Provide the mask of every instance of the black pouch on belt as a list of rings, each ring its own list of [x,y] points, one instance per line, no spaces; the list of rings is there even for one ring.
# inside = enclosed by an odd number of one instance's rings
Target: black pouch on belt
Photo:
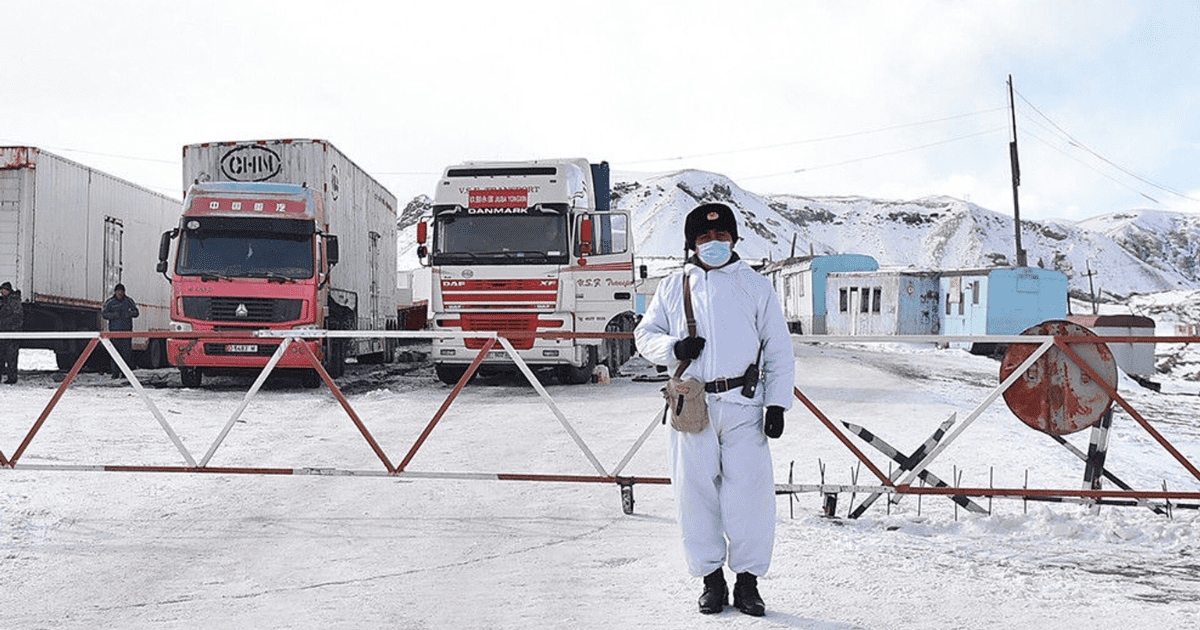
[[[754,362],[748,366],[743,376],[743,384],[741,390],[741,396],[748,398],[753,398],[756,392],[760,374],[759,361],[760,363],[763,348],[761,344],[758,353]]]

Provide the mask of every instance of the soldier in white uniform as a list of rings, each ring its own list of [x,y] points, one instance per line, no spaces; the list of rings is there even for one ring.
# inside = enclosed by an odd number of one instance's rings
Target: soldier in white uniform
[[[644,357],[673,370],[683,361],[691,361],[682,377],[693,376],[705,383],[709,424],[698,433],[670,430],[670,467],[687,565],[691,575],[705,578],[699,605],[701,614],[719,613],[729,600],[722,566],[727,562],[737,578],[733,591],[734,606],[744,613],[760,617],[766,610],[757,588],[757,579],[768,571],[772,553],[776,516],[773,471],[767,437],[776,438],[783,432],[784,414],[793,399],[794,357],[789,334],[777,296],[769,282],[732,252],[738,238],[736,217],[725,204],[708,203],[691,210],[685,221],[686,250],[695,251],[681,270],[662,281],[635,333],[637,346]],[[697,332],[689,336],[683,297],[683,275],[687,273]],[[743,395],[743,378],[751,364],[761,364],[761,380],[750,398]]]

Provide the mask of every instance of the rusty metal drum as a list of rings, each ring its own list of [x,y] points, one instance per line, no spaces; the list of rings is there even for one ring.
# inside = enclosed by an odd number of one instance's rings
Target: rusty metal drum
[[[1003,394],[1008,407],[1021,421],[1033,428],[1052,435],[1067,435],[1087,428],[1096,423],[1112,404],[1112,397],[1061,349],[1054,345],[1034,362]],[[1106,343],[1071,343],[1070,348],[1115,390],[1117,381],[1117,363]],[[1089,328],[1068,321],[1050,320],[1023,331],[1022,335],[1068,336],[1096,336]],[[1000,371],[1001,383],[1038,349],[1038,343],[1022,344],[1011,344],[1002,361]]]

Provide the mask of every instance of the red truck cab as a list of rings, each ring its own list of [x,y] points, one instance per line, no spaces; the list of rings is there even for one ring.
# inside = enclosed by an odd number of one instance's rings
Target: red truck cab
[[[306,187],[287,184],[221,182],[195,184],[187,191],[180,226],[164,234],[160,245],[158,271],[167,273],[170,241],[178,237],[173,272],[170,328],[174,332],[245,332],[263,329],[326,328],[328,276],[338,257],[336,236],[328,234],[321,196]],[[168,361],[179,368],[184,387],[199,387],[204,374],[262,370],[281,342],[273,339],[249,339],[243,337],[168,340]],[[337,351],[327,352],[322,340],[296,340],[308,346],[333,371],[342,365]],[[277,363],[279,368],[310,368],[301,352],[289,352]],[[320,384],[311,368],[300,373],[306,387]]]

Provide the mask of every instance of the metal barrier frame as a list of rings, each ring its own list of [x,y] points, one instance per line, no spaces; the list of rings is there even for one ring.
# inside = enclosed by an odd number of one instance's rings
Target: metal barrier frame
[[[634,484],[670,484],[669,478],[620,475],[663,418],[661,413],[652,420],[615,467],[605,468],[508,340],[513,337],[631,338],[631,333],[457,333],[402,331],[263,330],[243,333],[89,332],[67,333],[0,333],[2,339],[87,339],[89,343],[11,457],[0,450],[0,469],[291,475],[380,476],[432,479],[615,483],[621,487],[625,511],[631,514]],[[560,475],[556,474],[408,471],[409,464],[487,356],[499,344],[537,392],[595,470],[595,474]],[[1197,336],[931,336],[909,335],[904,336],[824,336],[798,339],[816,344],[921,343],[937,344],[962,343],[1038,344],[1038,348],[978,404],[954,430],[918,450],[922,456],[895,481],[883,473],[848,436],[797,387],[792,388],[795,397],[879,480],[880,485],[796,484],[776,484],[776,494],[857,492],[899,495],[942,495],[952,497],[1003,497],[1091,504],[1160,506],[1162,501],[1200,500],[1200,492],[1116,490],[1090,489],[1047,489],[937,486],[913,486],[913,481],[924,474],[935,459],[1047,351],[1056,347],[1075,363],[1199,482],[1200,471],[1070,347],[1075,344],[1120,343],[1200,343]],[[483,347],[398,465],[394,465],[317,358],[305,344],[294,344],[295,339],[372,337],[406,339],[438,338],[485,339]],[[317,372],[382,464],[382,471],[317,468],[215,467],[208,464],[282,357],[286,351],[301,353],[310,366]],[[203,457],[198,460],[187,449],[110,340],[117,338],[280,338],[280,344]],[[185,465],[108,465],[24,464],[19,461],[93,351],[103,344],[183,458]],[[1059,442],[1079,454],[1068,442]],[[1100,473],[1112,479],[1104,470],[1101,462]]]
[[[661,417],[651,423],[618,464],[609,471],[605,468],[509,341],[496,333],[442,333],[407,331],[262,330],[242,333],[106,332],[46,333],[0,333],[0,339],[89,339],[88,344],[11,457],[0,450],[0,469],[89,471],[348,476],[387,476],[434,479],[470,479],[485,480],[614,483],[626,489],[637,483],[670,484],[669,478],[622,476],[621,472],[641,447]],[[437,472],[408,471],[407,467],[489,352],[499,344],[537,392],[596,471],[593,475],[564,475],[527,473]],[[441,338],[484,339],[485,343],[471,364],[398,465],[394,465],[315,355],[307,345],[294,343],[295,339],[372,337],[406,339]],[[224,467],[209,466],[210,462],[246,408],[285,354],[290,351],[298,353],[319,375],[382,464],[383,470],[360,470],[317,468]],[[136,375],[109,340],[120,338],[225,339],[281,339],[280,344],[204,455],[198,460],[184,445],[162,412],[146,392]],[[24,464],[19,461],[65,392],[71,385],[88,359],[100,344],[106,348],[184,460],[184,465],[108,465]],[[633,338],[631,333],[561,333],[550,336],[580,338]]]
[[[1200,482],[1200,471],[1124,398],[1071,348],[1076,344],[1121,343],[1197,343],[1200,336],[1060,336],[1038,335],[995,336],[829,336],[813,339],[814,343],[830,344],[847,343],[970,343],[975,342],[1038,345],[1037,349],[1003,381],[951,432],[933,446],[896,483],[886,475],[798,388],[794,388],[794,396],[879,479],[881,485],[777,484],[777,494],[817,492],[829,495],[846,492],[883,493],[898,495],[936,495],[952,497],[1002,497],[1061,502],[1075,502],[1091,505],[1141,505],[1161,511],[1159,502],[1166,501],[1169,513],[1170,500],[1200,500],[1200,492],[1170,491],[1102,490],[1097,480],[1092,489],[1053,489],[958,487],[950,485],[935,487],[913,485],[913,481],[998,398],[1043,355],[1052,348],[1058,348],[1139,424],[1145,431],[1196,479]],[[1198,504],[1178,504],[1173,507],[1200,509]],[[1112,479],[1103,469],[1102,459],[1097,473]],[[1061,445],[1080,453],[1064,440],[1058,439]]]

